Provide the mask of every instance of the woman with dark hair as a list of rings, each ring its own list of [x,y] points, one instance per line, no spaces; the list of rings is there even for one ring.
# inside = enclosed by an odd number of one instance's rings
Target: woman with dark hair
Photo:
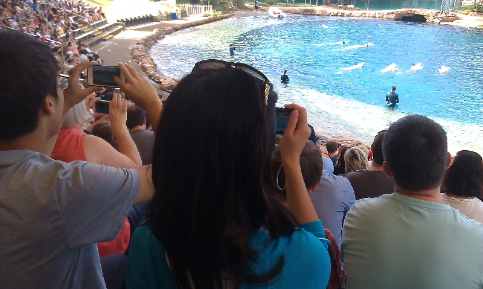
[[[463,214],[483,224],[483,202],[477,198],[482,196],[483,188],[483,163],[482,158],[478,153],[471,151],[464,150],[459,152],[458,152],[451,166],[446,171],[443,180],[441,188],[442,193],[441,196],[444,203],[458,210]]]
[[[302,176],[299,162],[300,154],[310,133],[304,108],[294,104],[285,106],[294,110],[279,145],[285,174],[288,210],[271,195],[274,189],[270,174],[270,159],[274,144],[270,142],[266,122],[266,103],[268,92],[268,81],[263,74],[249,66],[212,60],[198,63],[193,72],[182,79],[165,102],[156,132],[152,169],[152,177],[155,193],[148,209],[146,225],[138,227],[133,236],[128,259],[126,278],[128,288],[326,288],[330,271],[330,264],[322,227],[308,195]],[[120,64],[121,69],[127,79],[127,85],[118,81],[121,88],[137,103],[144,107],[151,101],[141,99],[148,97],[154,98],[158,95],[143,96],[133,84],[130,88],[130,78],[135,82],[140,77],[130,67]]]

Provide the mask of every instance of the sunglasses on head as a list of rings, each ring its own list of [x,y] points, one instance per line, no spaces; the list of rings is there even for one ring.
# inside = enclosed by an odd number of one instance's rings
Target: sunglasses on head
[[[264,94],[265,104],[267,104],[268,98],[269,88],[269,84],[268,86],[269,81],[267,77],[263,73],[251,66],[243,63],[239,63],[227,62],[222,60],[212,59],[207,59],[209,60],[204,60],[196,63],[192,71],[202,70],[207,69],[219,69],[227,67],[233,67],[241,70],[246,73],[247,73],[263,83],[264,87]]]

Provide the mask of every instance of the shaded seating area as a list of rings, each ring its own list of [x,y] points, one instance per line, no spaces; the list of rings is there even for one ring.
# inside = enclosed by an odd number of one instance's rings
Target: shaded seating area
[[[127,27],[129,27],[144,24],[148,23],[153,22],[154,16],[151,14],[147,15],[146,13],[146,15],[134,17],[119,19],[117,21],[118,23],[122,23]]]

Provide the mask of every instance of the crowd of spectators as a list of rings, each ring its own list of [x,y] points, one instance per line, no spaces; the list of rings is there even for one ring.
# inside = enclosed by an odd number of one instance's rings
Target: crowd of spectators
[[[95,62],[83,61],[69,68],[68,81],[59,76],[59,67],[50,47],[21,32],[0,31],[0,128],[0,288],[11,288],[216,288],[336,288],[327,285],[334,271],[333,253],[340,251],[348,288],[482,288],[483,204],[480,200],[483,189],[483,160],[477,152],[461,151],[453,158],[447,151],[446,133],[439,124],[424,116],[407,115],[376,135],[370,149],[327,141],[325,154],[311,137],[305,109],[295,104],[285,106],[293,110],[283,135],[275,137],[275,103],[278,96],[264,75],[252,67],[213,60],[196,64],[193,72],[182,79],[163,104],[152,85],[126,64],[118,64],[127,82],[116,81],[126,99],[116,92],[88,86],[81,81],[81,73]],[[92,110],[101,95],[110,101],[108,115],[98,115]]]
[[[39,1],[35,0],[0,0],[0,30],[4,29],[17,30],[29,34],[34,35],[38,40],[46,42],[50,45],[54,54],[62,66],[64,73],[71,71],[73,67],[84,60],[81,55],[96,60],[99,58],[94,53],[84,46],[80,40],[76,40],[75,37],[81,34],[80,28],[106,18],[101,7],[91,7],[82,1],[46,0]]]

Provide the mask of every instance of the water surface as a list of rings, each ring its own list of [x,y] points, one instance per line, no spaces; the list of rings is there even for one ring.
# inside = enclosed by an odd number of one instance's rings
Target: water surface
[[[184,30],[167,36],[152,47],[151,52],[160,72],[165,75],[179,78],[188,73],[196,62],[203,59],[214,58],[247,63],[261,70],[272,80],[279,95],[279,105],[295,102],[307,107],[311,124],[329,132],[354,136],[370,143],[377,132],[402,116],[413,113],[424,114],[436,120],[444,126],[449,135],[450,151],[455,152],[460,149],[472,149],[483,153],[483,145],[479,141],[483,136],[483,125],[479,122],[482,113],[483,39],[481,30],[428,24],[414,24],[395,22],[390,20],[305,16],[292,15],[282,20],[270,19],[264,16],[230,19]],[[401,102],[395,110],[385,108],[385,96],[392,85],[396,86]],[[280,75],[283,69],[287,69],[291,84],[285,85],[279,83]],[[394,62],[399,70],[384,73],[380,71]],[[355,70],[342,70],[361,62],[365,63],[363,67]],[[229,56],[229,43],[235,43],[235,56]],[[419,62],[422,70],[410,71],[412,65]],[[440,73],[438,68],[443,65],[451,69],[446,73]],[[368,43],[374,44],[366,47],[355,46]],[[344,44],[333,44],[341,41],[348,41]]]

